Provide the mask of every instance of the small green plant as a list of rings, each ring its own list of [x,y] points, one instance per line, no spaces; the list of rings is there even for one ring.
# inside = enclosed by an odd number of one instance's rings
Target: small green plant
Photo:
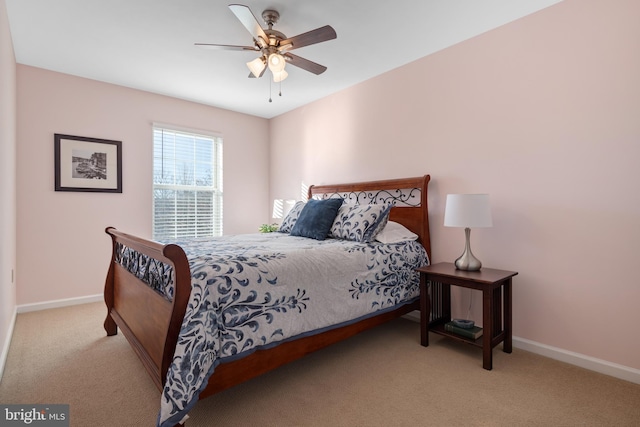
[[[259,231],[262,233],[267,233],[274,232],[278,230],[279,226],[277,223],[272,223],[274,224],[263,224],[259,227]]]

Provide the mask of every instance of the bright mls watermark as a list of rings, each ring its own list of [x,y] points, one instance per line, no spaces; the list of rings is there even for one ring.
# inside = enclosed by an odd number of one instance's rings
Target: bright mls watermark
[[[0,404],[0,427],[22,426],[27,425],[42,427],[69,427],[69,404],[14,404],[8,405]]]

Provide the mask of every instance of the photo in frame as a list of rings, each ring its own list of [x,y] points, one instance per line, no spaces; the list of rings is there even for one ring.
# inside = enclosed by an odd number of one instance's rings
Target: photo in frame
[[[122,193],[122,142],[118,141],[60,134],[54,134],[55,176],[55,191],[94,192],[103,192]]]

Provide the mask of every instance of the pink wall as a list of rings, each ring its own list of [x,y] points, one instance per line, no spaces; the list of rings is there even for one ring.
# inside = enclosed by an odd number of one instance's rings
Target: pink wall
[[[18,108],[17,113],[17,213],[18,305],[93,295],[102,293],[110,250],[110,241],[104,231],[108,225],[145,237],[151,237],[152,197],[152,122],[158,122],[187,128],[221,133],[224,139],[224,233],[254,232],[266,219],[270,207],[268,182],[269,166],[268,120],[140,91],[21,65],[17,65]],[[58,133],[122,141],[123,159],[123,194],[67,192],[54,192],[53,133]]]
[[[633,0],[567,0],[544,10],[271,120],[271,196],[281,198],[298,197],[300,184],[343,182],[432,174],[429,202],[434,262],[454,260],[463,250],[463,230],[442,227],[446,193],[490,192],[495,227],[472,231],[472,247],[485,266],[520,271],[514,282],[514,336],[632,368],[640,369],[640,342],[623,328],[638,323],[639,282],[636,271],[640,210],[640,142],[640,2]],[[469,292],[457,293],[456,303],[459,311],[468,304]],[[473,315],[480,318],[476,303]]]
[[[16,304],[16,296],[15,285],[12,279],[12,272],[16,265],[16,180],[15,176],[16,142],[16,85],[15,60],[11,37],[9,31],[5,0],[0,0],[0,379],[4,366],[4,362],[8,348],[9,330],[14,316]]]

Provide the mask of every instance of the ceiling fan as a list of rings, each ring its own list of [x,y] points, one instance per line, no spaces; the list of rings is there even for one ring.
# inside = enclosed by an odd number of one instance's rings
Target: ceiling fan
[[[288,75],[284,68],[287,62],[292,65],[318,75],[326,71],[327,67],[290,53],[291,50],[334,39],[338,36],[331,26],[327,25],[293,37],[288,38],[282,33],[273,29],[273,25],[277,23],[280,17],[278,12],[270,9],[263,11],[262,17],[269,28],[263,29],[249,7],[239,4],[229,4],[231,10],[253,37],[254,46],[245,46],[199,43],[194,44],[202,48],[248,51],[254,51],[260,53],[259,57],[247,63],[250,72],[249,77],[254,78],[262,77],[267,68],[272,72],[274,82],[282,82]]]

